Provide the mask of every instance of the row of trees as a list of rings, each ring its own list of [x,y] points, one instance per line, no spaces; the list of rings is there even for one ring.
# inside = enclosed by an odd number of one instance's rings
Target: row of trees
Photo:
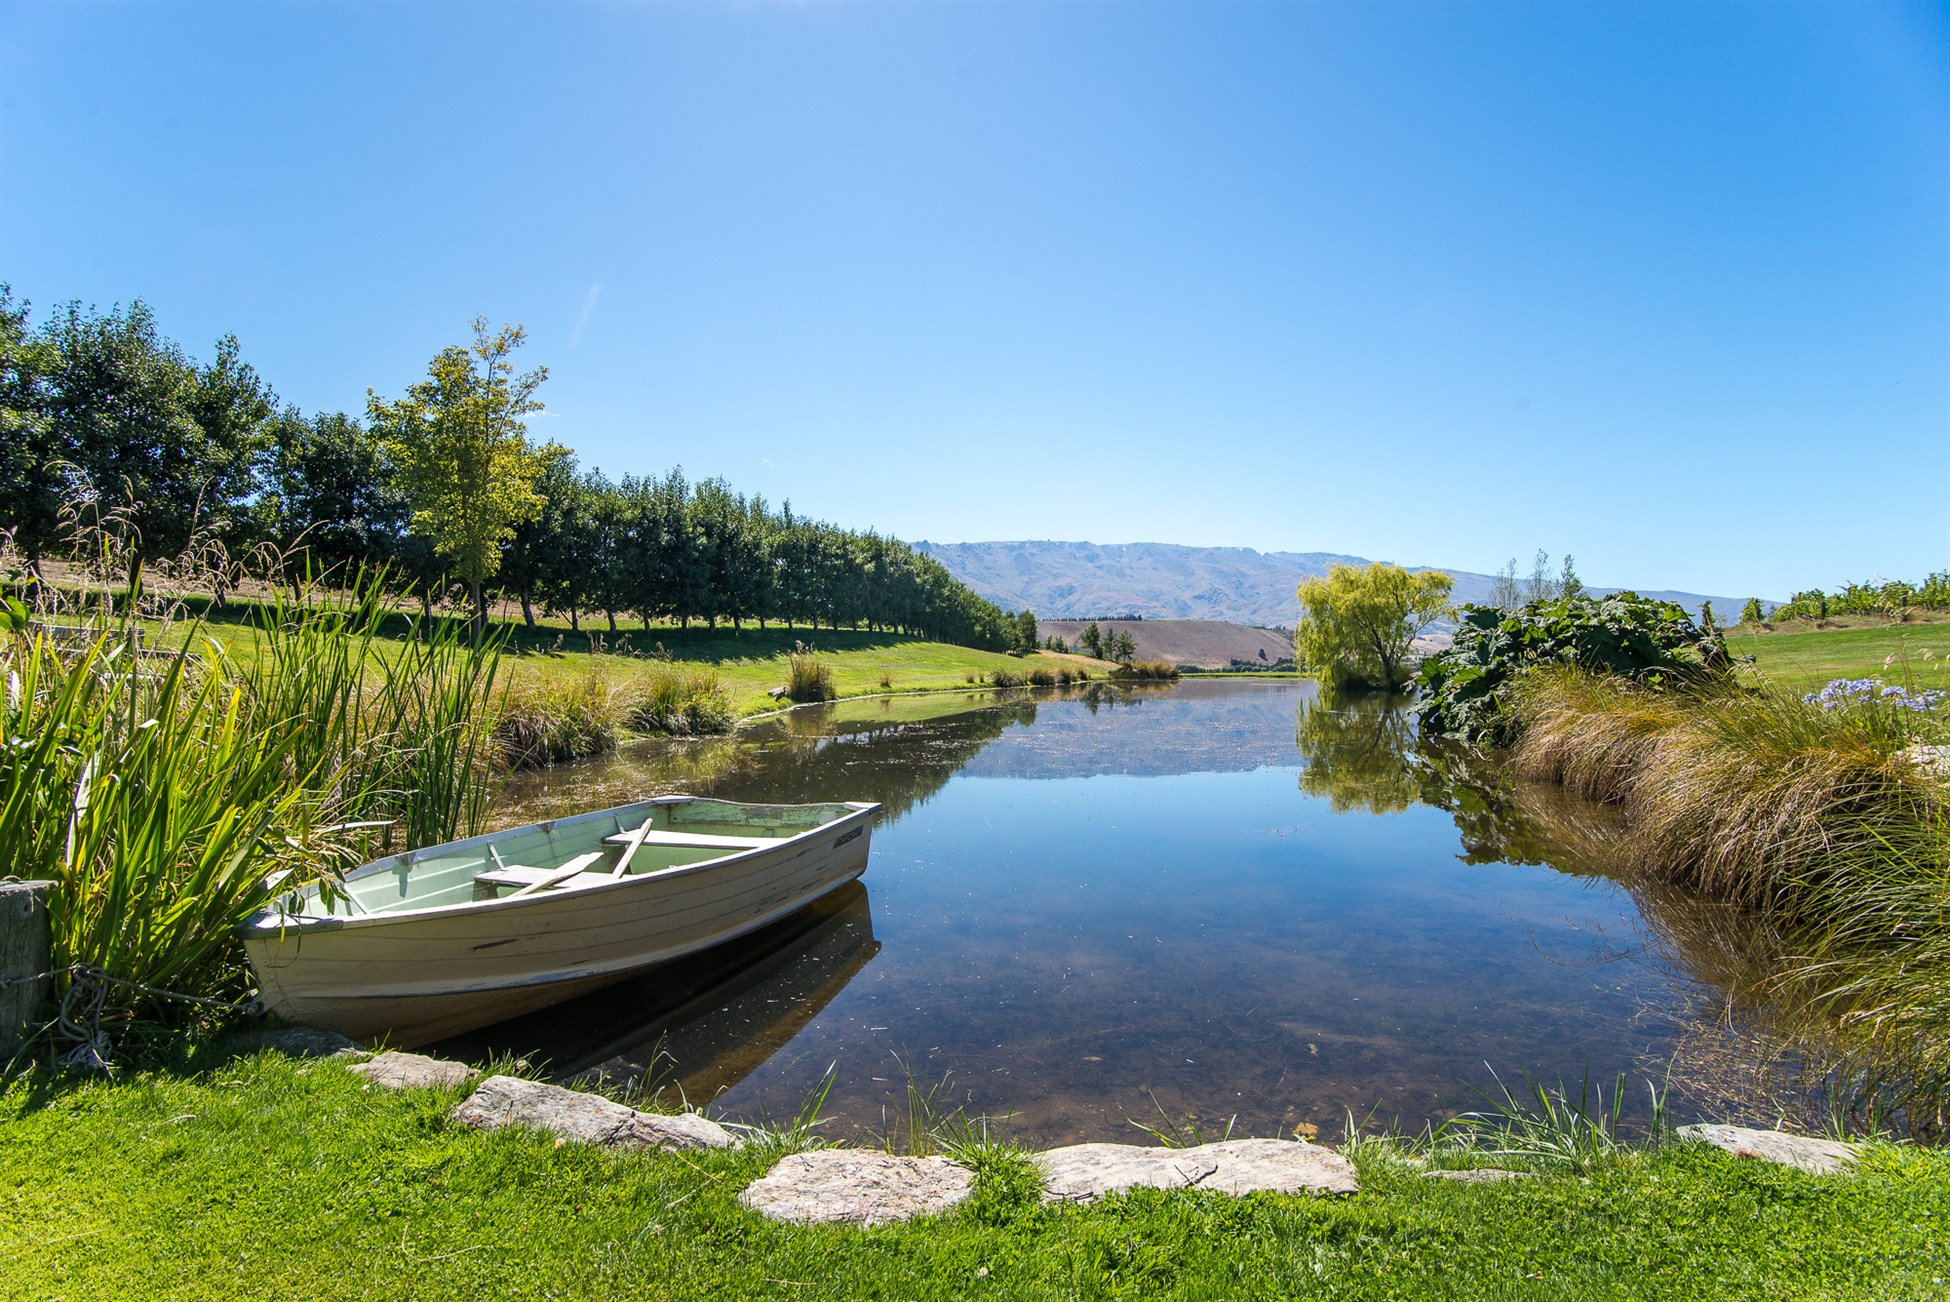
[[[1794,593],[1789,601],[1768,612],[1768,617],[1775,619],[1800,618],[1819,619],[1841,614],[1895,614],[1910,608],[1950,609],[1950,570],[1932,572],[1920,585],[1898,580],[1849,582],[1833,594],[1817,588]],[[1756,624],[1762,620],[1758,600],[1750,600],[1743,614],[1743,622],[1751,617]]]
[[[1034,615],[1004,613],[896,538],[841,529],[743,495],[718,478],[691,485],[681,473],[616,479],[580,466],[568,448],[528,440],[524,420],[539,410],[544,367],[517,374],[512,359],[523,332],[476,321],[474,343],[441,350],[422,379],[396,400],[369,393],[365,412],[304,414],[281,403],[227,335],[204,366],[163,335],[143,302],[103,313],[65,304],[40,328],[0,285],[0,523],[33,568],[65,547],[74,506],[122,506],[142,559],[177,556],[200,540],[232,555],[266,553],[286,576],[381,567],[428,605],[459,594],[482,621],[496,590],[517,601],[530,624],[539,610],[570,618],[624,618],[886,629],[993,649],[1034,648]]]

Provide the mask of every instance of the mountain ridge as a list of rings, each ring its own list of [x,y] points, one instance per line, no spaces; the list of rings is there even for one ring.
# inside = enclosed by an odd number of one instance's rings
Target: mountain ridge
[[[1246,547],[1204,547],[1155,543],[1100,544],[1046,539],[964,543],[917,542],[913,546],[942,563],[956,578],[987,599],[1012,610],[1031,609],[1041,619],[1095,619],[1135,616],[1151,619],[1204,619],[1289,629],[1300,615],[1295,591],[1301,579],[1325,574],[1334,563],[1366,565],[1368,558],[1330,552],[1262,552]],[[1746,598],[1639,587],[1640,595],[1676,602],[1698,618],[1701,602],[1711,600],[1722,617],[1734,616]],[[1417,566],[1412,570],[1439,569],[1453,576],[1456,604],[1486,601],[1497,576],[1438,566]],[[1603,595],[1622,589],[1592,586],[1589,591]]]

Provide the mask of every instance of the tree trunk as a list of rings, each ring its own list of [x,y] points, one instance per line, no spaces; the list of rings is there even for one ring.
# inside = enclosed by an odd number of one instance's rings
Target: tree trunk
[[[532,608],[530,591],[525,585],[520,592],[520,601],[524,622],[528,629],[533,630],[536,626],[536,620]]]
[[[474,610],[473,621],[473,637],[478,643],[484,635],[487,622],[487,608],[484,590],[479,580],[470,580],[469,584]]]
[[[612,609],[606,610],[608,621],[609,632],[613,635],[617,632],[616,612]]]

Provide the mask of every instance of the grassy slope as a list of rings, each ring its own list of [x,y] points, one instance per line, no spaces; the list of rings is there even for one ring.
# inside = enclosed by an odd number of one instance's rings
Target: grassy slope
[[[741,715],[775,707],[767,692],[787,681],[787,655],[802,641],[831,667],[839,696],[959,688],[998,671],[1020,676],[1032,667],[1087,669],[1095,676],[1107,673],[1113,666],[1087,657],[1041,653],[1032,660],[891,633],[747,627],[739,631],[729,627],[623,626],[612,636],[598,623],[577,634],[563,621],[543,620],[533,631],[517,624],[507,628],[511,654],[507,679],[518,693],[525,684],[563,685],[591,672],[593,648],[602,648],[601,669],[610,686],[622,684],[661,647],[679,667],[715,670]],[[237,654],[249,655],[251,603],[233,601],[223,613],[204,610],[203,632]],[[409,626],[405,614],[389,621],[388,634],[403,638]],[[169,645],[170,633],[151,632],[159,645]],[[891,689],[878,685],[883,673],[890,679]]]
[[[1727,633],[1727,646],[1736,655],[1755,655],[1756,669],[1778,685],[1799,689],[1819,688],[1831,679],[1879,676],[1892,683],[1904,683],[1907,676],[1919,688],[1950,689],[1950,622],[1906,624],[1885,623],[1851,628],[1815,629],[1801,623],[1780,626],[1776,631],[1754,634],[1737,627]]]
[[[1090,1209],[1043,1209],[1011,1163],[980,1183],[974,1201],[939,1221],[869,1230],[779,1227],[739,1208],[735,1194],[770,1164],[762,1153],[612,1156],[530,1135],[473,1133],[444,1120],[456,1093],[372,1094],[340,1065],[261,1054],[197,1077],[144,1076],[35,1094],[21,1084],[0,1096],[0,1295],[9,1298],[734,1298],[1104,1297],[1553,1298],[1941,1298],[1950,1272],[1950,1159],[1920,1150],[1877,1148],[1854,1179],[1818,1178],[1686,1147],[1627,1157],[1596,1173],[1475,1186],[1432,1180],[1375,1154],[1361,1156],[1364,1192],[1344,1200],[1145,1191]]]

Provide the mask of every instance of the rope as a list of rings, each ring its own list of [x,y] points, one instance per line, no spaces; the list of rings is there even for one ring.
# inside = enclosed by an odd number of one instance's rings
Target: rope
[[[63,997],[54,1027],[56,1041],[72,1042],[74,1047],[59,1056],[60,1065],[105,1071],[110,1067],[111,1043],[100,1023],[109,987],[117,987],[137,991],[154,997],[216,1009],[224,1012],[256,1014],[264,1010],[259,996],[232,1002],[168,990],[115,976],[93,965],[78,964],[28,976],[0,980],[0,989],[65,976],[73,977]]]

